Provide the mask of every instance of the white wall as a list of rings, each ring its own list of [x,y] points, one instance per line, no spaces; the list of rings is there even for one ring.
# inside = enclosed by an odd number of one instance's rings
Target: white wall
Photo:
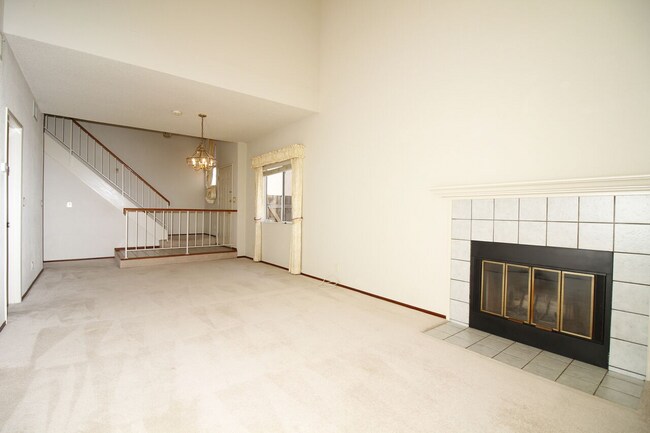
[[[287,224],[270,222],[262,222],[262,261],[287,268],[289,267],[290,238],[292,228],[291,224]],[[248,255],[252,257],[252,253]]]
[[[45,154],[44,168],[45,174],[44,199],[44,257],[46,261],[86,258],[109,257],[114,256],[114,248],[124,245],[124,217],[121,211],[103,198],[50,156]],[[66,202],[71,202],[72,208],[66,207]]]
[[[6,0],[4,31],[11,34],[100,56],[290,105],[310,109],[316,107],[316,98],[318,63],[318,0],[212,0],[183,1],[163,0],[155,2],[118,0],[109,2],[81,0],[52,0],[45,2]]]
[[[305,144],[303,271],[447,315],[449,299],[449,203],[432,199],[431,186],[637,174],[648,173],[650,157],[650,37],[648,21],[650,3],[643,0],[508,1],[354,0],[326,0],[322,2],[321,43],[321,113],[250,143],[249,157],[296,142]],[[247,222],[247,255],[252,255],[253,223]],[[248,209],[254,211],[252,173],[249,168]]]
[[[7,43],[3,39],[2,46],[2,61],[0,77],[0,131],[5,131],[6,116],[5,112],[7,107],[22,125],[23,129],[22,155],[23,159],[22,193],[23,203],[21,223],[22,231],[21,243],[22,249],[21,289],[22,295],[26,292],[43,268],[43,238],[42,234],[43,220],[42,202],[43,198],[43,160],[42,117],[41,113],[37,112],[37,118],[33,118],[33,108],[34,98],[29,87],[26,82],[13,54]],[[6,227],[6,214],[3,195],[1,214],[2,227]],[[4,251],[0,251],[0,260],[3,264],[6,259]],[[2,138],[5,147],[6,136]],[[20,206],[20,202],[14,204]]]
[[[171,206],[178,208],[204,208],[204,180],[202,172],[195,172],[186,165],[185,158],[191,155],[200,142],[198,138],[174,135],[170,138],[163,138],[162,133],[123,127],[86,122],[79,122],[93,135],[137,172],[157,190],[171,201]]]

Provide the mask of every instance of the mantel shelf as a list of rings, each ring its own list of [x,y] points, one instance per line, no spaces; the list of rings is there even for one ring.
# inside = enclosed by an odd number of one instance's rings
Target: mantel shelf
[[[636,175],[632,176],[625,176],[590,178],[553,180],[473,185],[460,185],[436,187],[430,189],[437,197],[453,199],[488,197],[513,197],[561,195],[584,195],[625,193],[629,194],[650,192],[650,175]]]

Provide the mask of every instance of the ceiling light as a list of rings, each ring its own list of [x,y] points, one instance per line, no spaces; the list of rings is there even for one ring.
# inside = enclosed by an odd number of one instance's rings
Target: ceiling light
[[[207,116],[204,114],[199,114],[201,121],[201,140],[195,151],[191,156],[186,158],[186,164],[190,167],[197,171],[202,170],[208,171],[213,169],[217,164],[216,158],[211,155],[205,147],[206,141],[204,137],[204,120]],[[208,148],[210,147],[208,143]],[[215,150],[216,152],[216,145]]]
[[[182,115],[182,111],[178,110],[173,110],[171,113],[175,116],[180,116]]]

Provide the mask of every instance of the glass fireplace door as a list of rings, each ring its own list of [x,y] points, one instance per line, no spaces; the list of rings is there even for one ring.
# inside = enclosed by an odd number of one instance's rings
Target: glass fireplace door
[[[549,330],[558,330],[559,326],[559,304],[561,277],[561,271],[551,270],[552,269],[533,268],[533,283],[532,285],[533,299],[531,323],[537,327]]]
[[[525,266],[506,264],[506,284],[505,291],[506,295],[505,306],[505,317],[512,320],[525,323],[529,323],[529,311],[530,293],[531,289],[530,284],[530,268]]]
[[[576,273],[572,272],[563,272],[563,277],[561,303],[561,309],[560,330],[565,333],[589,339],[592,339],[594,299],[594,287],[595,279],[594,275]]]
[[[483,261],[482,266],[481,308],[481,311],[500,316],[503,316],[503,303],[504,281],[504,274],[505,264],[497,262]]]

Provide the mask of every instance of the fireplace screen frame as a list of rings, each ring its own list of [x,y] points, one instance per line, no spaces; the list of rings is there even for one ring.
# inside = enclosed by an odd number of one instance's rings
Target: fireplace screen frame
[[[608,368],[613,264],[613,253],[601,251],[475,241],[471,242],[470,294],[470,326],[516,341],[606,368]],[[565,274],[594,275],[591,296],[591,337],[562,331],[562,317],[559,312],[564,301],[562,288],[565,278]],[[553,331],[534,326],[533,298],[534,294],[533,273],[535,268],[546,270],[559,271],[559,284],[557,325]],[[508,293],[507,278],[509,265],[529,267],[528,300],[528,322],[509,318],[506,305]],[[490,312],[482,311],[483,261],[503,263],[503,283],[501,316]]]

